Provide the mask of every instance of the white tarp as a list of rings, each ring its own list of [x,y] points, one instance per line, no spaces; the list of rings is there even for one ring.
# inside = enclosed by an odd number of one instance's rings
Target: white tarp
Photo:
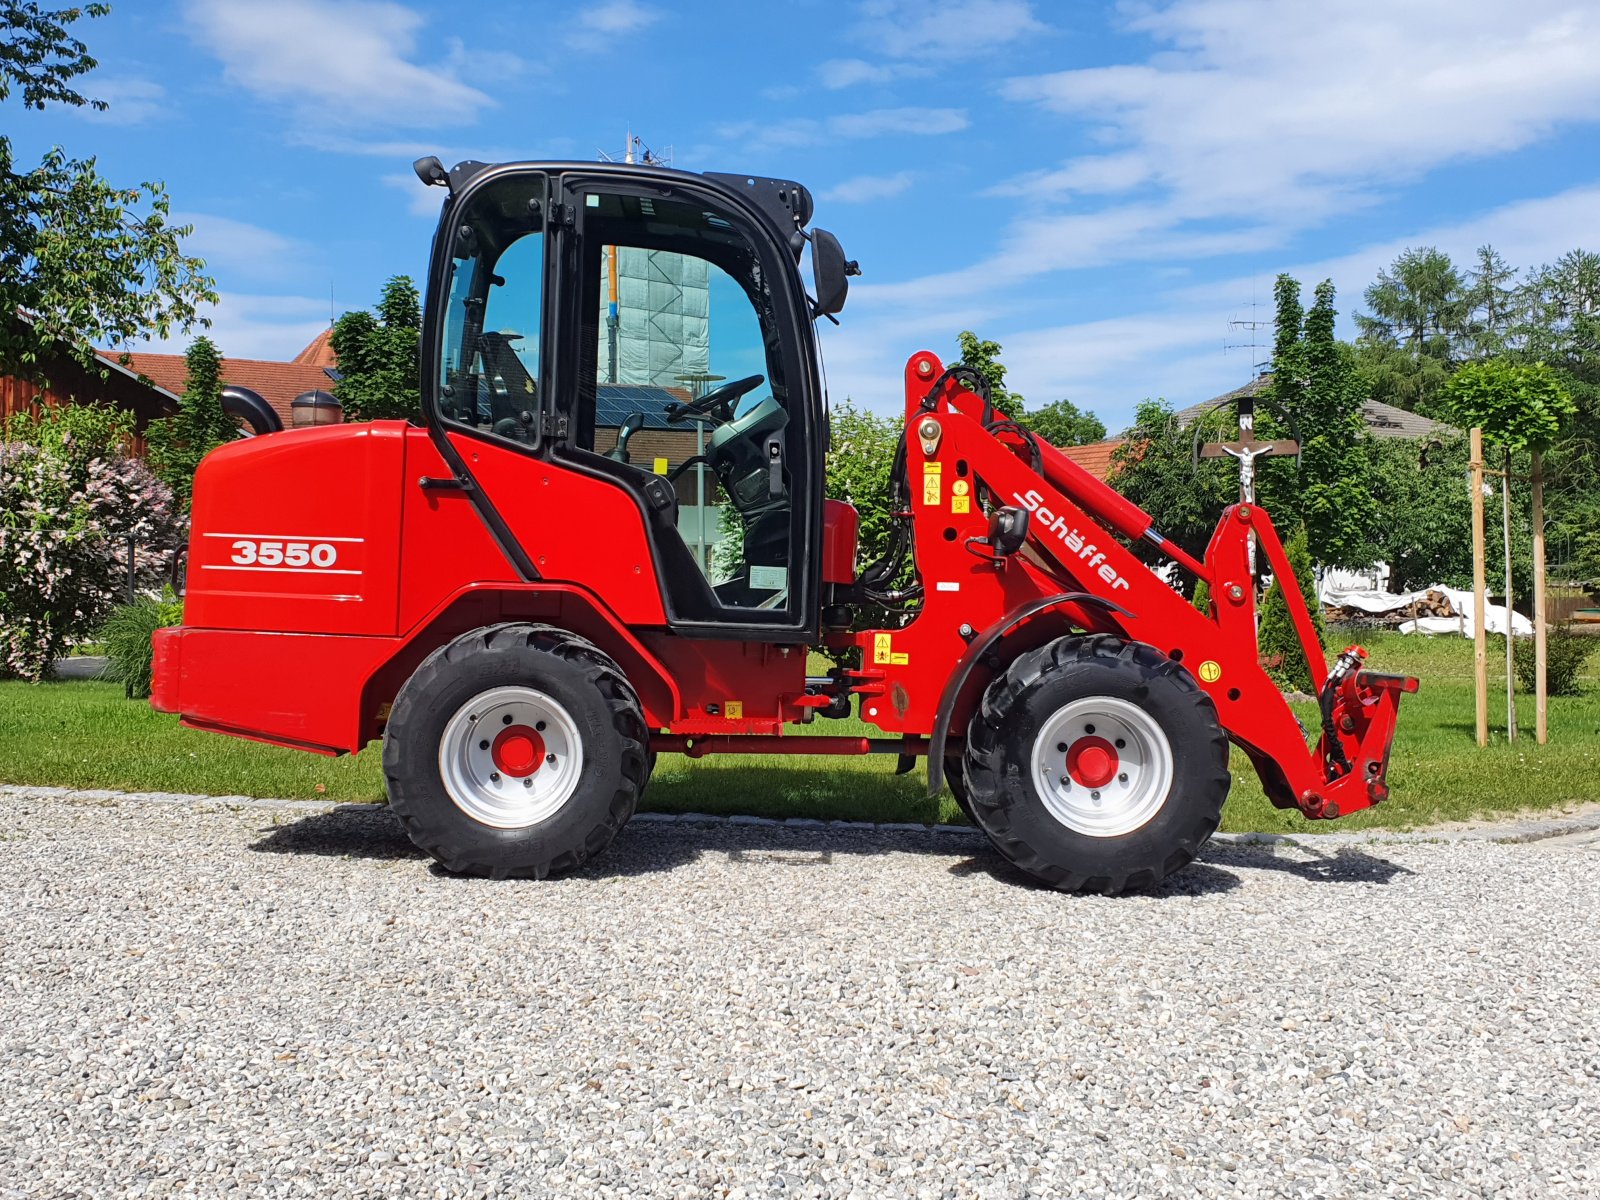
[[[1332,607],[1347,607],[1373,614],[1379,614],[1396,611],[1426,597],[1428,592],[1442,593],[1448,600],[1455,615],[1446,617],[1432,616],[1408,620],[1397,626],[1400,633],[1457,634],[1470,637],[1475,634],[1473,597],[1471,593],[1436,584],[1429,588],[1402,594],[1366,589],[1345,590],[1333,587],[1323,587],[1321,597],[1323,604]],[[1485,627],[1489,633],[1505,633],[1507,611],[1503,605],[1487,604]],[[1511,615],[1513,635],[1531,636],[1534,628],[1528,619],[1513,611]]]

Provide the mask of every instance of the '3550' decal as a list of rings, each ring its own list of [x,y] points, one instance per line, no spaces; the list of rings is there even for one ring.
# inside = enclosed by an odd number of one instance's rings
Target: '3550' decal
[[[204,537],[227,540],[230,544],[228,561],[221,563],[206,562],[201,564],[204,569],[220,570],[355,575],[361,571],[338,566],[342,548],[361,543],[364,539],[347,537],[299,537],[207,532]]]

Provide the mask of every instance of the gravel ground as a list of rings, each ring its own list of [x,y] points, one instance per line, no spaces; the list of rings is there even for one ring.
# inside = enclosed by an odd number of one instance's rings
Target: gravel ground
[[[636,823],[589,874],[546,884],[496,884],[443,877],[415,855],[383,810],[252,808],[30,798],[0,794],[0,1196],[809,1196],[828,1197],[1600,1195],[1599,841],[1218,845],[1160,894],[1115,900],[1054,896],[1006,872],[974,837],[912,832]]]

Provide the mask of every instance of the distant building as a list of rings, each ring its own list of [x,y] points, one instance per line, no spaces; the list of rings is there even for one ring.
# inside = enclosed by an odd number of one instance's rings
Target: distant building
[[[1369,398],[1363,404],[1363,417],[1368,435],[1376,437],[1414,439],[1458,432],[1452,427],[1424,416]],[[1263,397],[1270,386],[1271,374],[1261,374],[1246,385],[1217,397],[1181,409],[1175,414],[1179,428],[1185,428],[1210,411],[1230,409],[1241,397]]]
[[[1418,439],[1451,434],[1459,431],[1444,423],[1370,398],[1363,403],[1362,414],[1368,436],[1392,439]],[[1228,411],[1241,397],[1262,397],[1270,384],[1270,375],[1261,375],[1242,387],[1214,398],[1187,406],[1174,414],[1179,429],[1184,429],[1212,411]],[[1103,481],[1110,479],[1115,465],[1113,459],[1115,452],[1127,440],[1125,435],[1089,445],[1062,448],[1064,453]]]
[[[145,450],[144,433],[151,421],[173,414],[187,383],[187,367],[184,355],[139,351],[124,356],[102,351],[96,353],[104,373],[81,366],[64,348],[41,364],[38,381],[0,376],[0,418],[66,403],[106,403],[134,414],[136,425],[135,452],[142,454]],[[272,408],[286,429],[293,424],[292,401],[308,391],[331,391],[337,376],[336,360],[326,331],[315,339],[290,362],[225,358],[222,367],[223,383],[256,393]]]

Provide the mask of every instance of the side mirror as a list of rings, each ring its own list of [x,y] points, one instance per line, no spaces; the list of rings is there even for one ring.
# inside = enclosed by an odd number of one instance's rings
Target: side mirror
[[[818,228],[810,234],[815,298],[812,316],[830,316],[841,311],[846,302],[851,264],[847,263],[841,244],[831,232]]]

